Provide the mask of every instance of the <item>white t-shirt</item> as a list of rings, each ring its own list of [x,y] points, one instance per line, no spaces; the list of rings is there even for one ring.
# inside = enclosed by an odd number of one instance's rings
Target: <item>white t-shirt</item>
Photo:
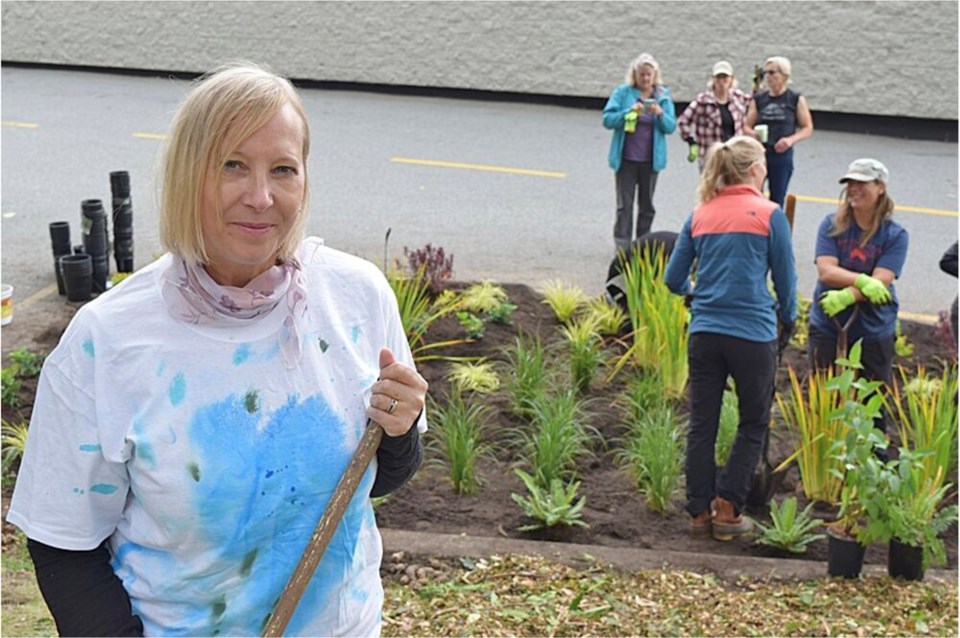
[[[286,368],[277,337],[285,314],[281,307],[247,325],[195,326],[173,318],[161,300],[159,276],[172,262],[169,254],[131,276],[118,287],[81,308],[43,367],[24,457],[7,519],[35,540],[64,550],[90,550],[109,537],[115,573],[121,578],[148,635],[258,635],[300,557],[365,428],[370,389],[378,375],[378,351],[390,347],[400,361],[413,365],[393,294],[381,272],[369,262],[323,246],[321,239],[305,239],[299,252],[308,288],[307,315],[301,333],[302,358],[297,369]],[[379,575],[382,547],[368,493],[375,477],[376,461],[364,477],[288,627],[288,635],[376,635],[379,631],[383,594]]]

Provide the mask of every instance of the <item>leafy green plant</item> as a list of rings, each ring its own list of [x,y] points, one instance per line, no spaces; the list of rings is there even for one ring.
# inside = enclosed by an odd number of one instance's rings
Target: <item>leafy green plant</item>
[[[624,447],[617,455],[618,462],[625,467],[639,489],[645,496],[650,508],[665,515],[678,488],[683,469],[683,441],[673,410],[665,405],[644,414],[642,418],[632,423]]]
[[[469,339],[482,339],[485,326],[483,320],[470,312],[464,311],[460,311],[456,313],[460,325],[464,330]]]
[[[476,492],[480,484],[480,480],[477,474],[477,460],[490,453],[490,446],[482,441],[482,434],[489,412],[486,407],[478,404],[470,405],[466,403],[461,395],[455,391],[446,405],[442,406],[431,400],[432,435],[428,441],[427,448],[438,449],[440,462],[446,469],[448,477],[455,492],[459,494],[471,494]]]
[[[903,358],[911,356],[914,351],[914,346],[909,341],[908,337],[901,330],[901,324],[898,318],[895,322],[895,352],[897,356]]]
[[[602,336],[617,336],[626,320],[626,314],[620,306],[608,302],[601,296],[592,298],[588,301],[582,315],[582,320],[593,323],[597,332]]]
[[[560,323],[567,324],[571,321],[575,313],[588,300],[585,294],[578,286],[568,285],[560,281],[554,280],[544,284],[540,292],[544,297],[543,302],[549,305]]]
[[[808,341],[809,329],[809,321],[811,301],[803,297],[798,294],[797,301],[797,318],[795,324],[795,329],[789,344],[798,349],[805,349]]]
[[[600,336],[596,333],[593,323],[586,321],[573,321],[562,328],[562,332],[567,341],[569,352],[571,377],[573,385],[578,391],[583,392],[587,391],[596,372],[602,361],[602,354],[600,346]]]
[[[739,425],[739,402],[735,391],[731,389],[726,389],[723,395],[715,447],[715,461],[718,466],[724,466],[729,458]]]
[[[447,289],[432,302],[429,291],[429,282],[422,268],[412,275],[408,275],[399,270],[393,270],[387,273],[386,277],[396,297],[402,325],[416,362],[444,357],[430,354],[430,351],[463,342],[463,340],[452,340],[426,344],[425,333],[439,319],[460,309],[461,303],[459,295]]]
[[[514,469],[515,473],[523,481],[529,496],[522,496],[514,493],[510,496],[521,508],[526,516],[540,522],[519,527],[519,531],[530,531],[559,525],[589,527],[582,519],[582,512],[586,503],[586,497],[581,497],[577,501],[577,495],[580,485],[580,481],[571,481],[564,486],[564,482],[557,478],[552,479],[548,489],[544,489],[534,477],[520,469]]]
[[[893,384],[890,399],[899,423],[900,447],[928,453],[922,459],[925,477],[933,477],[941,468],[947,476],[957,465],[958,408],[956,400],[958,389],[958,376],[956,362],[945,365],[940,378],[929,378],[924,367],[920,366],[914,379],[908,379],[906,370],[900,368],[901,384]]]
[[[843,402],[844,396],[830,386],[834,377],[834,370],[816,370],[809,374],[803,387],[792,367],[788,369],[791,391],[785,399],[778,392],[776,399],[779,411],[795,442],[795,452],[789,456],[778,469],[782,469],[793,460],[797,461],[805,496],[810,500],[834,505],[839,501],[843,478],[836,473],[842,468],[842,460],[836,457],[833,448],[834,442],[843,439],[847,434],[848,424],[832,416]]]
[[[785,550],[794,553],[804,553],[810,543],[827,537],[823,534],[816,534],[812,531],[822,525],[822,521],[812,518],[811,514],[814,504],[810,503],[798,514],[798,506],[796,497],[790,497],[785,499],[779,507],[773,498],[770,502],[770,509],[771,525],[767,526],[758,521],[756,524],[761,535],[755,542]]]
[[[505,301],[487,312],[486,319],[492,323],[503,325],[511,325],[511,316],[517,308],[516,305]]]
[[[10,352],[9,357],[14,364],[18,367],[17,375],[22,378],[28,378],[38,376],[41,370],[44,357],[25,348],[20,348]]]
[[[2,467],[0,467],[0,472],[5,474],[12,469],[22,456],[25,449],[28,433],[28,424],[25,422],[19,422],[11,424],[4,420],[0,426],[0,442],[2,442]]]
[[[476,362],[453,362],[447,379],[457,387],[465,391],[470,391],[478,393],[488,393],[496,391],[500,385],[500,380],[492,363],[480,360]]]
[[[529,418],[532,414],[532,407],[536,400],[546,392],[549,382],[545,358],[545,351],[539,334],[532,337],[521,335],[516,337],[514,346],[506,351],[506,356],[509,367],[506,376],[507,390],[511,399],[511,411],[518,416]]]
[[[22,385],[18,374],[19,368],[15,362],[10,365],[2,368],[0,372],[0,384],[2,384],[2,391],[1,395],[3,404],[16,409],[21,404],[19,394]]]
[[[534,476],[542,488],[549,488],[554,479],[566,480],[577,475],[578,462],[593,455],[592,441],[601,437],[595,429],[585,424],[582,405],[574,391],[569,389],[537,397],[532,404],[532,426],[514,430],[512,436],[522,451],[523,458],[534,471]]]
[[[485,280],[471,285],[462,292],[463,309],[478,314],[489,313],[509,301],[506,291],[503,287],[490,281]]]

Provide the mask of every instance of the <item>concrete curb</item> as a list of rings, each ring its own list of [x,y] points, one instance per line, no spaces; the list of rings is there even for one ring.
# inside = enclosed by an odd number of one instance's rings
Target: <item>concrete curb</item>
[[[624,571],[671,569],[712,573],[726,580],[734,580],[742,575],[755,579],[780,580],[816,580],[827,576],[827,565],[822,561],[741,556],[602,546],[488,537],[472,537],[464,535],[427,533],[392,529],[381,529],[385,556],[400,551],[413,555],[443,558],[481,558],[493,555],[520,555],[541,557],[575,567],[586,567],[598,561]],[[957,582],[958,570],[928,569],[924,579],[929,582]],[[877,577],[886,575],[886,566],[877,564],[864,566],[863,575]]]

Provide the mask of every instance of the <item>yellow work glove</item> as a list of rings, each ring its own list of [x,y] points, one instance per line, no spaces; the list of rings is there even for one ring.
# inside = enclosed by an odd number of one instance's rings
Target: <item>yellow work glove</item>
[[[636,131],[638,116],[639,118],[637,111],[630,110],[625,116],[625,120],[624,129],[626,133],[633,133]]]
[[[825,313],[830,317],[833,317],[855,303],[855,298],[852,292],[845,288],[838,290],[831,290],[822,294],[820,298],[820,304]]]
[[[890,292],[880,280],[864,273],[859,275],[855,281],[855,285],[870,302],[874,304],[884,304],[889,303],[892,299]]]
[[[696,161],[699,155],[699,144],[691,142],[689,145],[689,149],[687,157],[687,161],[692,163],[692,162]]]

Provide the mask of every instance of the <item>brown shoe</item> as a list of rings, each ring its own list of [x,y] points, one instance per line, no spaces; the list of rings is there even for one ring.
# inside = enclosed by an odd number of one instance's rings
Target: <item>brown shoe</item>
[[[749,532],[754,528],[751,520],[737,513],[733,503],[721,497],[717,497],[712,503],[712,534],[714,539],[721,541],[728,541],[738,536]]]
[[[711,531],[712,515],[710,509],[708,509],[691,518],[691,535],[697,537],[705,537],[710,535]]]

